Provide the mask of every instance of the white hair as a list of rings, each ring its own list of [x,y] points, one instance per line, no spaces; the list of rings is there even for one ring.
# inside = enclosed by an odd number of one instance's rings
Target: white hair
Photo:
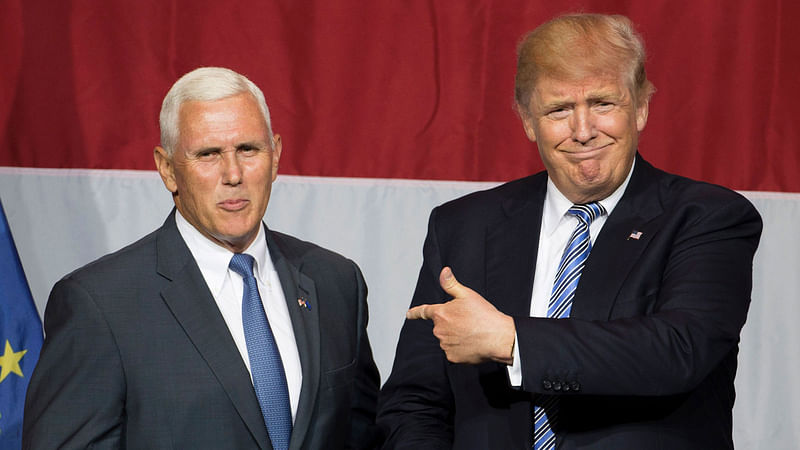
[[[218,67],[200,67],[182,76],[169,90],[163,101],[159,117],[160,135],[161,145],[171,158],[179,138],[179,115],[182,104],[188,101],[212,101],[224,99],[242,93],[249,93],[256,101],[266,123],[268,135],[268,141],[271,147],[273,137],[269,112],[263,93],[254,83],[244,76],[229,69]]]

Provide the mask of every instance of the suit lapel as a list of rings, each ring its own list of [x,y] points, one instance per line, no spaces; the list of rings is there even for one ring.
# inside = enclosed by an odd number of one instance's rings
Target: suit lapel
[[[623,196],[607,220],[596,240],[585,266],[576,291],[570,316],[576,318],[592,320],[607,320],[620,290],[626,278],[638,261],[649,243],[659,231],[663,219],[658,184],[658,171],[637,155],[636,165],[630,181]]]
[[[314,281],[306,275],[287,257],[288,253],[278,240],[276,235],[267,229],[267,242],[271,257],[279,277],[288,307],[300,359],[303,377],[299,401],[290,444],[291,449],[300,449],[310,427],[318,392],[321,375],[320,360],[320,336],[318,299]]]
[[[526,317],[530,316],[530,309],[544,197],[546,190],[546,174],[542,173],[527,179],[521,189],[504,198],[501,205],[502,213],[501,218],[495,222],[487,224],[486,247],[486,290],[485,295],[495,306],[499,310],[511,316]],[[503,424],[486,425],[498,431],[509,432],[523,436],[530,431],[529,406],[524,394],[519,391],[501,388],[493,401],[508,402],[508,413],[503,415]],[[497,364],[485,364],[477,366],[481,378],[485,380],[502,380],[497,382],[502,387],[507,381],[507,372],[504,366]]]
[[[258,401],[255,395],[249,375],[236,346],[199,269],[175,226],[174,210],[160,230],[157,240],[158,273],[172,282],[161,292],[162,298],[208,365],[227,393],[231,401],[261,448],[267,449],[271,448]]]
[[[513,316],[529,316],[530,306],[544,198],[546,191],[546,174],[542,173],[532,177],[515,193],[503,200],[502,205],[504,216],[498,223],[488,225],[486,244],[486,295],[500,311]]]
[[[618,293],[628,275],[660,228],[663,220],[658,180],[660,173],[637,154],[636,165],[628,187],[598,236],[586,264],[577,289],[570,316],[590,320],[608,318]],[[544,200],[546,193],[546,172],[533,176],[527,185],[503,201],[504,218],[496,224],[489,224],[486,242],[486,295],[498,309],[510,315],[529,316],[530,305]],[[519,236],[529,236],[525,240]]]

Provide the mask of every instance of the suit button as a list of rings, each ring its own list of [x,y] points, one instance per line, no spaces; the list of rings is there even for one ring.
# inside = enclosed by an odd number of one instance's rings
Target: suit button
[[[574,381],[570,383],[570,387],[573,391],[577,391],[576,392],[580,390],[580,383],[576,381]]]
[[[543,389],[546,390],[550,390],[552,387],[552,383],[548,380],[543,380],[542,385]]]
[[[571,388],[570,384],[565,382],[564,384],[563,382],[562,388],[564,392],[567,392],[571,390]]]
[[[557,381],[553,383],[553,390],[556,391],[560,391],[562,390],[562,386],[561,382]]]

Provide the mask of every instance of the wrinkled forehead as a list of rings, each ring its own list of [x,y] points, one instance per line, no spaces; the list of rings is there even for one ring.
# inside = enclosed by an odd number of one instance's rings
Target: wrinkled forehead
[[[228,96],[210,100],[202,99],[187,99],[180,104],[178,112],[179,123],[178,127],[191,126],[193,121],[202,120],[213,121],[217,120],[221,121],[226,120],[242,120],[244,117],[253,119],[257,118],[266,125],[266,121],[263,117],[257,101],[252,95],[246,92],[242,92]]]
[[[248,140],[258,139],[269,143],[269,129],[255,99],[247,93],[243,93],[215,100],[188,100],[180,106],[178,127],[180,131],[178,141],[182,144],[188,141],[205,141],[230,136],[233,140],[241,138]]]
[[[588,72],[579,77],[573,73],[561,76],[549,76],[545,75],[537,77],[533,84],[529,101],[528,109],[532,111],[561,104],[571,104],[587,102],[603,101],[617,103],[627,103],[632,97],[632,92],[622,76],[612,73],[595,75],[596,72]]]

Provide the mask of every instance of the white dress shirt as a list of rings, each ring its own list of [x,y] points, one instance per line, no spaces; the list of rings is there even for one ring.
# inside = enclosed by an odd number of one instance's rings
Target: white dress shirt
[[[540,231],[530,311],[530,317],[547,317],[548,307],[557,270],[563,253],[573,232],[577,226],[579,218],[566,212],[574,205],[556,187],[552,180],[548,178]],[[606,214],[595,219],[590,225],[590,240],[593,244],[604,224],[622,196],[630,180],[633,169],[633,165],[623,183],[608,197],[598,201],[606,210]],[[511,385],[518,387],[522,385],[522,368],[517,337],[515,333],[515,338],[512,365],[507,366]]]
[[[243,361],[250,372],[250,365],[242,318],[243,278],[228,267],[234,253],[207,239],[176,210],[176,221],[178,230],[192,254],[236,344]],[[296,415],[302,382],[302,370],[288,308],[279,278],[268,252],[264,228],[262,225],[255,240],[244,252],[255,258],[254,273],[264,308],[280,354],[286,376],[293,422]]]

